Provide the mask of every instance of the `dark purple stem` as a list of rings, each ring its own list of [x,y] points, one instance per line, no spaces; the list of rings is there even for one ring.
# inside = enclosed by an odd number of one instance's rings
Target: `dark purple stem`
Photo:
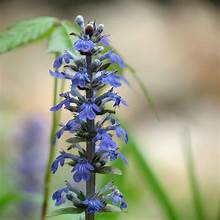
[[[95,177],[95,173],[92,173],[90,178],[89,181],[86,182],[86,196],[89,197],[93,195],[94,195],[95,191],[96,180]],[[95,154],[95,143],[91,142],[93,141],[88,141],[86,144],[86,155],[89,162],[92,162],[92,160]],[[89,77],[91,81],[93,77],[91,69],[91,63],[92,59],[90,55],[87,55],[86,58],[87,69],[87,73],[89,76]],[[94,130],[95,123],[94,120],[89,120],[87,119],[88,130],[89,132]],[[93,89],[91,88],[86,91],[86,98],[89,99],[93,98]],[[93,220],[95,219],[95,215],[86,212],[85,215],[85,220]]]

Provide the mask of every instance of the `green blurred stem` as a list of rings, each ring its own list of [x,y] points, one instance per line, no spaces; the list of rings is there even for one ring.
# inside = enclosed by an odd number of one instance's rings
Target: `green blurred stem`
[[[149,186],[154,194],[155,198],[157,199],[161,206],[168,220],[179,220],[180,218],[174,205],[173,204],[169,195],[166,191],[156,174],[148,160],[144,157],[142,152],[140,152],[139,147],[132,135],[130,131],[129,134],[129,149],[135,163],[138,168],[145,184]],[[125,127],[127,131],[129,131],[128,127],[124,124],[123,127]]]
[[[52,116],[52,121],[50,139],[50,147],[47,166],[45,173],[44,183],[44,187],[43,202],[41,212],[41,220],[45,220],[46,218],[48,208],[49,196],[50,191],[51,173],[51,166],[56,154],[56,147],[54,141],[56,134],[57,129],[60,121],[61,115],[61,111],[57,112],[54,112]],[[57,78],[54,79],[53,98],[53,105],[56,105],[58,100],[58,82]],[[60,91],[62,92],[64,89],[65,83],[63,79],[61,82],[61,86]]]
[[[144,84],[142,80],[138,75],[133,67],[126,63],[126,67],[130,72],[135,80],[138,84],[148,104],[149,104],[157,119],[158,120],[159,120],[159,116],[156,109],[154,101],[151,96],[147,88]]]
[[[196,167],[195,167],[193,155],[191,141],[190,133],[187,129],[186,132],[186,136],[184,141],[186,141],[186,143],[183,149],[184,149],[186,167],[187,167],[188,176],[190,184],[190,188],[192,196],[194,209],[195,211],[195,219],[199,220],[203,220],[206,219],[205,215],[205,211],[203,206],[202,195],[199,185],[196,172]]]

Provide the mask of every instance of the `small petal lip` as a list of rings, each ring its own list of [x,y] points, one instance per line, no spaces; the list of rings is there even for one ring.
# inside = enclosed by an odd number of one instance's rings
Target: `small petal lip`
[[[74,167],[72,171],[73,172],[74,172],[73,178],[75,182],[80,182],[81,180],[88,181],[90,179],[91,173],[94,169],[93,165],[89,163],[86,159],[82,160],[79,160],[77,164]]]
[[[78,51],[86,53],[89,52],[94,48],[95,48],[96,44],[92,41],[87,39],[81,39],[77,40],[74,44],[74,49]]]
[[[105,206],[103,202],[97,198],[93,197],[95,198],[87,198],[84,202],[83,200],[83,204],[87,206],[87,209],[88,213],[92,213],[93,214],[97,212],[100,212]]]

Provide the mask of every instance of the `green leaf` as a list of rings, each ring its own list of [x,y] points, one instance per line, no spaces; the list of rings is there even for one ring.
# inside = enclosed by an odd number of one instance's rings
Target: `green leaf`
[[[79,214],[83,212],[84,212],[84,210],[80,208],[68,207],[69,208],[64,208],[55,210],[51,212],[51,214],[47,217],[59,216],[57,215],[72,214]]]
[[[107,206],[101,211],[104,212],[122,212],[121,209],[116,206],[108,204],[109,205],[105,205]]]
[[[68,20],[63,20],[61,23],[66,30],[67,33],[69,34],[73,32],[75,33],[79,33],[80,32],[80,28],[79,26],[75,24],[76,23]],[[74,38],[74,36],[71,37]]]
[[[197,220],[202,220],[206,219],[205,215],[205,211],[203,205],[202,197],[202,193],[200,191],[200,186],[199,186],[196,174],[196,169],[194,163],[192,150],[190,133],[189,132],[187,129],[184,138],[184,142],[186,142],[183,147],[184,151],[186,167],[187,168],[188,176],[190,184],[190,188],[192,195],[193,203],[192,205],[194,206],[195,214]]]
[[[73,144],[86,141],[84,138],[78,137],[73,137],[66,140],[67,143],[72,143]]]
[[[70,49],[72,46],[72,42],[67,31],[66,30],[62,25],[58,25],[60,26],[55,27],[48,41],[48,51],[52,53],[63,53],[66,49]]]
[[[1,54],[16,48],[27,44],[39,39],[49,36],[50,33],[53,28],[58,21],[56,18],[52,17],[36,17],[29,19],[20,21],[11,26],[5,31],[1,33],[0,34],[0,54]]]
[[[96,168],[95,172],[97,173],[104,174],[109,174],[122,175],[121,169],[120,171],[119,169],[109,166],[104,166],[106,167]]]

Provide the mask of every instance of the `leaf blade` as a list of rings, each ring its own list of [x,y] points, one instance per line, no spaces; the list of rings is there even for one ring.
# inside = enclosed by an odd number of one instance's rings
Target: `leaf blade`
[[[56,18],[52,17],[35,17],[35,18],[19,21],[13,25],[9,27],[6,31],[0,33],[0,54],[4,53],[19,47],[30,43],[34,41],[45,37],[49,35],[50,32],[54,26],[58,21]]]
[[[110,166],[103,166],[105,167],[98,168],[97,167],[95,171],[96,173],[105,174],[111,174],[118,175],[122,175],[122,174],[121,170]]]
[[[53,53],[62,53],[67,49],[71,48],[72,44],[71,40],[68,35],[65,28],[61,25],[60,25],[56,27],[55,27],[48,41],[48,52]]]
[[[57,215],[72,214],[79,214],[83,212],[84,210],[79,208],[69,207],[67,208],[63,208],[52,211],[50,215],[47,217],[59,216]]]

